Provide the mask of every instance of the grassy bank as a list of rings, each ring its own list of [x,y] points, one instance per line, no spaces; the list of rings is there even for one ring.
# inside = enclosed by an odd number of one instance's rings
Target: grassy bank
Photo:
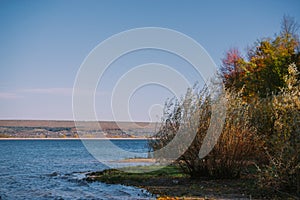
[[[255,184],[254,177],[246,175],[239,179],[220,180],[202,179],[191,179],[185,174],[183,174],[179,168],[175,166],[170,166],[160,169],[156,166],[139,166],[135,167],[126,168],[126,171],[133,171],[131,172],[125,172],[121,170],[111,169],[98,172],[93,172],[88,174],[87,181],[99,181],[111,184],[120,184],[142,188],[157,196],[161,199],[173,198],[186,199],[228,199],[246,199],[266,197],[271,199],[275,197],[266,191],[260,191]],[[145,170],[153,169],[152,170],[158,169],[159,170],[146,173],[133,173]]]

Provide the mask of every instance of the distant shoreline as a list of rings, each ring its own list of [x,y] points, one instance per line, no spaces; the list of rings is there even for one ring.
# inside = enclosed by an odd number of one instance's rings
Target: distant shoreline
[[[0,140],[146,140],[150,138],[148,138],[0,138]]]
[[[110,139],[110,140],[122,138],[128,139],[131,138],[135,139],[151,137],[154,133],[158,124],[150,122],[124,122],[110,121],[112,122],[104,121],[83,121],[78,124],[73,121],[30,120],[0,120],[0,138],[18,138],[19,140],[25,138],[25,139],[29,138],[31,140],[38,138],[39,139],[49,138],[50,139],[75,139],[79,138],[86,139]]]

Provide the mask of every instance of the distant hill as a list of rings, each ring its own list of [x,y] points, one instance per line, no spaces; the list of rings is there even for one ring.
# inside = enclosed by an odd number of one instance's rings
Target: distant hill
[[[19,138],[79,138],[77,137],[96,138],[102,137],[104,136],[110,138],[141,138],[148,137],[154,134],[156,127],[159,127],[159,124],[155,123],[143,122],[117,122],[103,121],[95,122],[88,121],[76,122],[76,127],[74,121],[67,121],[45,120],[0,120],[0,137],[4,138],[8,137]]]

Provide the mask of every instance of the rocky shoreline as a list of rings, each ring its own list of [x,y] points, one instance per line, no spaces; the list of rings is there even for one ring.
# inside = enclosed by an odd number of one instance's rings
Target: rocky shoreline
[[[144,189],[149,192],[158,199],[256,199],[256,198],[260,199],[261,195],[265,196],[254,186],[253,179],[245,177],[241,179],[231,180],[225,180],[197,179],[191,179],[182,173],[178,167],[174,166],[169,166],[155,171],[144,173],[133,173],[149,168],[155,170],[158,166],[153,165],[151,166],[142,166],[126,168],[125,171],[129,170],[134,172],[125,172],[121,170],[113,169],[108,169],[103,171],[88,173],[86,179],[88,182],[99,181],[109,184],[120,184],[128,186],[132,186]]]

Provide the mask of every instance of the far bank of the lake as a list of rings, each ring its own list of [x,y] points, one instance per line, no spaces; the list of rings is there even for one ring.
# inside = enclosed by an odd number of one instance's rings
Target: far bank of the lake
[[[2,137],[4,138],[0,138],[0,140],[146,140],[150,138],[23,138],[7,137]]]
[[[142,138],[149,137],[153,135],[155,128],[160,124],[152,122],[137,122],[115,121],[77,121],[41,120],[0,120],[0,138],[68,138],[100,138],[104,137],[109,138]]]

